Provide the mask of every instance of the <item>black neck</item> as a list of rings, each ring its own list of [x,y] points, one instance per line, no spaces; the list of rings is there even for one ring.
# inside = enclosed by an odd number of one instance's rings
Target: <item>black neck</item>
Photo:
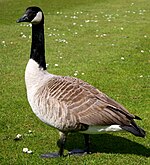
[[[32,40],[31,51],[30,58],[36,61],[39,65],[39,67],[45,70],[46,70],[45,52],[45,48],[44,33],[44,26],[43,24],[39,24],[37,25],[32,25]]]

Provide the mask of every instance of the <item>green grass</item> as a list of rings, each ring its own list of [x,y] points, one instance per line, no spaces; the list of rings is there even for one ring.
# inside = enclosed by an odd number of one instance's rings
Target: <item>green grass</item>
[[[27,164],[69,164],[74,165],[78,164],[85,165],[97,164],[120,165],[139,165],[150,164],[150,125],[149,121],[150,117],[150,46],[150,2],[147,0],[129,0],[125,1],[113,0],[115,1],[107,0],[52,0],[54,1],[38,0],[34,1],[0,0],[0,61],[1,65],[0,69],[1,77],[0,85],[1,89],[0,98],[1,105],[0,116],[0,161],[2,165],[10,164],[14,165]],[[28,24],[16,24],[15,22],[23,13],[26,7],[37,4],[44,10],[45,16],[46,59],[49,65],[48,71],[55,74],[73,76],[77,72],[77,77],[88,82],[104,92],[125,106],[132,113],[140,116],[143,120],[137,123],[146,130],[147,136],[145,139],[139,138],[127,133],[113,133],[91,136],[91,147],[93,154],[81,157],[71,156],[71,157],[52,159],[43,159],[39,158],[39,154],[58,150],[56,143],[59,137],[57,130],[49,127],[40,121],[32,112],[26,98],[26,93],[24,81],[24,71],[29,57],[31,40],[29,37],[31,34],[31,28],[26,26]],[[83,137],[79,134],[70,134],[68,140],[65,151],[75,148],[83,148]],[[21,150],[25,147],[31,149],[34,154],[24,154]],[[19,141],[13,141],[17,134],[21,134],[24,137]],[[61,42],[64,38],[68,43]],[[71,18],[71,16],[77,16],[77,18]],[[27,38],[22,38],[24,34]],[[32,133],[27,132],[32,129]]]

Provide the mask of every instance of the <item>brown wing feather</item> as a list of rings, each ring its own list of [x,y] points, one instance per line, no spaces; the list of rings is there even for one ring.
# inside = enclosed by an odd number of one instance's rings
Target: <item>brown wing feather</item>
[[[89,125],[109,125],[114,124],[125,125],[129,125],[131,121],[135,116],[129,113],[123,106],[111,99],[106,95],[87,83],[81,80],[76,78],[66,77],[55,77],[52,79],[47,83],[49,90],[50,95],[54,98],[60,102],[62,102],[66,104],[68,110],[72,116],[76,116],[78,121],[81,123]],[[62,108],[62,112],[63,114],[63,110]]]

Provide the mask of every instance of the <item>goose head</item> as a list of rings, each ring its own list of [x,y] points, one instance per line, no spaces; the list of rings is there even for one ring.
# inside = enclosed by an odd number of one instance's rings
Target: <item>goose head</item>
[[[28,7],[25,12],[23,16],[17,20],[17,23],[24,22],[28,22],[36,25],[37,24],[44,24],[44,16],[42,10],[38,7],[34,6],[32,7]]]

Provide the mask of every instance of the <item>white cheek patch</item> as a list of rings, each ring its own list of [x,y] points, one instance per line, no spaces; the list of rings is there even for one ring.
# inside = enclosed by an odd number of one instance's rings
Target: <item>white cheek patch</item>
[[[31,23],[36,24],[40,23],[42,19],[42,13],[43,12],[39,11],[31,22]]]

